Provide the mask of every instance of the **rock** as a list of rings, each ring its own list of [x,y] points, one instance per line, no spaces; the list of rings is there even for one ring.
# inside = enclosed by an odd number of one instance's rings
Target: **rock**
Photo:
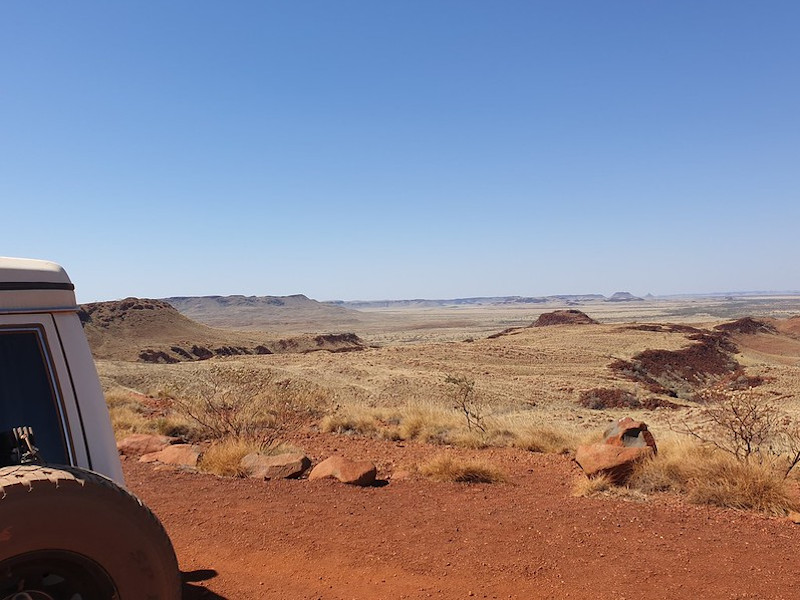
[[[199,446],[191,444],[174,444],[165,448],[160,451],[143,455],[140,459],[140,462],[160,462],[164,464],[192,467],[196,467],[202,452]]]
[[[117,442],[117,446],[119,453],[125,456],[137,456],[157,452],[174,443],[178,439],[170,436],[143,434],[132,434]]]
[[[391,475],[390,480],[393,481],[404,481],[409,480],[413,478],[413,473],[411,470],[401,469],[396,471]]]
[[[309,480],[314,480],[326,478],[334,478],[344,483],[362,486],[370,486],[375,482],[377,471],[376,467],[372,462],[364,460],[360,461],[354,461],[338,456],[334,456],[325,460],[314,467],[309,476]]]
[[[600,444],[582,445],[578,447],[575,459],[586,475],[591,478],[603,474],[607,475],[615,485],[622,485],[629,479],[637,462],[654,456],[654,450],[651,446],[637,447],[625,447],[602,443]]]
[[[625,417],[614,424],[604,432],[604,444],[630,448],[639,448],[648,447],[652,448],[653,452],[657,454],[657,449],[654,437],[644,422],[636,421],[629,417]]]
[[[792,523],[800,525],[800,512],[796,511],[789,511],[788,515],[787,515],[789,519]]]
[[[301,476],[311,465],[311,461],[307,456],[297,453],[268,456],[255,453],[251,453],[242,458],[240,465],[247,473],[249,477],[268,480],[275,479],[295,478]]]

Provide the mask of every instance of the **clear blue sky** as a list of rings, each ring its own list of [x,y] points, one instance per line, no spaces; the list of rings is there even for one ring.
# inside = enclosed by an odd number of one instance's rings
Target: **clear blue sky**
[[[80,300],[210,294],[306,295],[321,300],[631,292],[639,294],[800,288],[800,3],[795,1],[472,1],[466,0],[213,2],[198,0],[104,2],[7,0],[0,5],[0,202],[3,225],[0,255],[47,258],[62,263],[76,282]]]

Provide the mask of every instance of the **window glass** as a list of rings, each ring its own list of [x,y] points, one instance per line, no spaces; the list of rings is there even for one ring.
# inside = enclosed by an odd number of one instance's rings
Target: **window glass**
[[[29,426],[33,428],[36,445],[47,463],[69,464],[61,423],[55,389],[45,357],[45,353],[38,329],[16,330],[4,330],[0,327],[0,432],[8,432],[14,427]]]

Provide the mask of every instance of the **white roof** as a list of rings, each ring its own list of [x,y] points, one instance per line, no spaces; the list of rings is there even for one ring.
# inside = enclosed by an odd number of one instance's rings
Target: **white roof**
[[[33,259],[0,257],[0,282],[37,282],[70,284],[71,282],[63,267],[53,262]]]
[[[75,310],[76,306],[73,284],[64,269],[58,264],[42,260],[0,257],[0,311],[5,312],[45,310]]]

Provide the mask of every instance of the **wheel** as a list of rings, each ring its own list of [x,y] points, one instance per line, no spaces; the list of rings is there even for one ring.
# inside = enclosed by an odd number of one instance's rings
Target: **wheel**
[[[180,600],[180,576],[174,550],[164,529],[153,513],[136,497],[99,474],[72,467],[60,466],[17,466],[0,468],[0,600]]]

